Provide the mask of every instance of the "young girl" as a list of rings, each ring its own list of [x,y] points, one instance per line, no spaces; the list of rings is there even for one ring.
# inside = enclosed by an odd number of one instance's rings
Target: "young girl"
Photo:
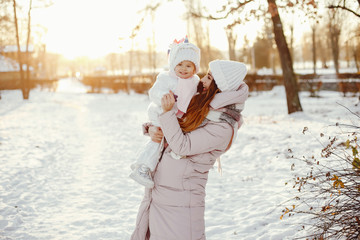
[[[161,99],[163,95],[169,93],[169,89],[174,92],[177,103],[174,107],[176,110],[176,116],[180,118],[187,112],[187,108],[192,97],[196,92],[199,81],[199,77],[195,74],[199,71],[200,59],[200,49],[193,44],[188,43],[187,39],[183,42],[172,44],[169,55],[169,71],[161,72],[158,76],[153,86],[149,91],[149,95],[151,102],[148,108],[148,116],[152,125],[159,126],[158,116],[162,113],[161,104]],[[151,172],[154,171],[163,148],[163,145],[149,140],[138,156],[136,161],[137,162],[131,165],[132,172],[130,176],[132,179],[148,188],[152,188],[154,183],[151,177]],[[173,154],[174,158],[179,157],[175,154]]]

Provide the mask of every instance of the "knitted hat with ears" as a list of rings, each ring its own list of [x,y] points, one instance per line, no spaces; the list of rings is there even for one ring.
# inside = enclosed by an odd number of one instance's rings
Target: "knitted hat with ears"
[[[171,47],[169,55],[169,65],[170,71],[174,71],[175,67],[181,62],[186,60],[194,63],[195,67],[196,68],[195,73],[199,73],[200,63],[200,50],[198,47],[191,43],[185,42],[180,42],[182,43],[175,44]]]
[[[214,60],[209,63],[209,68],[218,88],[223,92],[236,91],[240,85],[243,81],[247,73],[246,65],[243,63],[235,61],[223,60]]]

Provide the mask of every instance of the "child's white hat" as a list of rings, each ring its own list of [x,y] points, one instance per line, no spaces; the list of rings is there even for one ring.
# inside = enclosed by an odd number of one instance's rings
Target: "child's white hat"
[[[246,65],[240,62],[227,60],[214,60],[209,63],[209,67],[212,75],[218,87],[222,92],[235,91],[237,90],[243,81],[247,73]]]
[[[198,73],[200,68],[200,50],[198,47],[191,43],[185,42],[180,42],[182,43],[175,44],[171,47],[169,55],[169,67],[172,72],[180,62],[187,60],[193,62],[196,68],[195,73]]]

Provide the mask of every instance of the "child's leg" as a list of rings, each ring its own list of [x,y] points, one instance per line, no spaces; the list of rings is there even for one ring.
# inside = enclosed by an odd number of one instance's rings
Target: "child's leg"
[[[152,188],[154,185],[154,183],[151,176],[151,172],[155,170],[157,164],[162,151],[163,145],[149,140],[146,144],[141,150],[137,157],[136,163],[131,165],[133,171],[130,175],[131,178],[148,188]],[[153,103],[151,103],[148,108],[148,115],[151,122],[154,126],[159,126],[158,117],[161,112],[161,108]]]
[[[146,166],[151,170],[149,171],[154,171],[155,168],[158,162],[159,154],[160,150],[161,152],[160,145],[161,144],[151,141],[151,140],[147,142],[144,148],[140,153],[137,158],[136,164],[142,164]]]
[[[160,154],[161,150],[160,149],[162,145],[158,143],[149,140],[138,156],[135,164],[131,165],[132,170],[133,170],[131,174],[130,175],[131,178],[140,184],[148,188],[153,188],[154,184],[153,179],[152,181],[151,173],[156,167]]]

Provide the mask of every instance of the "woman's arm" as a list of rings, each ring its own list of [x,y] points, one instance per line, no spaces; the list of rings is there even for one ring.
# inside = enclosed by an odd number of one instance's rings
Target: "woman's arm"
[[[155,142],[159,143],[163,140],[162,139],[164,136],[160,127],[155,126],[148,122],[149,123],[144,123],[142,126],[143,134],[147,136],[150,136],[151,140]]]
[[[159,119],[162,131],[169,145],[174,152],[180,155],[192,155],[218,150],[223,151],[227,148],[233,133],[233,129],[228,123],[210,123],[203,127],[198,128],[190,133],[183,133],[181,129],[174,111],[171,109],[175,101],[171,91],[170,94],[166,94],[162,99],[162,106],[164,113],[160,115]]]
[[[154,126],[150,126],[148,131],[152,141],[159,143],[161,142],[163,137],[164,137],[163,133],[160,127]]]
[[[209,152],[215,150],[224,151],[226,150],[231,139],[233,134],[233,128],[229,124],[225,123],[209,123],[203,127],[200,127],[191,132],[187,133],[183,133],[181,129],[174,111],[170,111],[162,114],[159,118],[162,131],[170,147],[175,153],[183,156],[186,155],[192,155]]]

